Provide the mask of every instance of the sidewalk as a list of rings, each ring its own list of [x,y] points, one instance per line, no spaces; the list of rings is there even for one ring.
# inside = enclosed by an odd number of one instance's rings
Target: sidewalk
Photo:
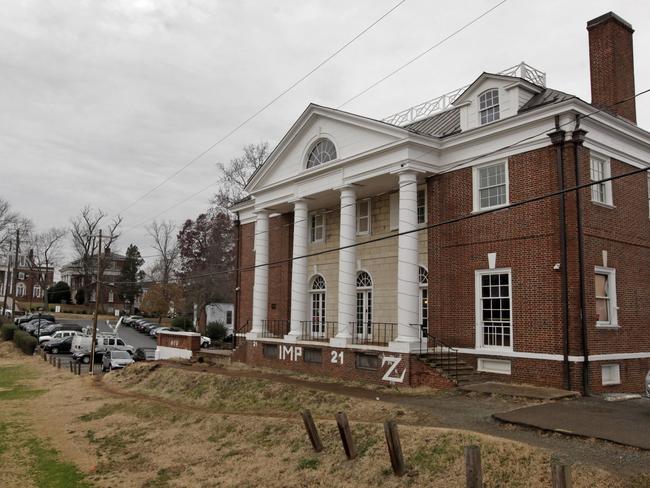
[[[645,398],[618,402],[610,402],[597,398],[582,398],[574,400],[549,403],[522,408],[503,413],[492,414],[494,418],[504,422],[577,436],[601,439],[624,445],[650,450],[650,399]]]

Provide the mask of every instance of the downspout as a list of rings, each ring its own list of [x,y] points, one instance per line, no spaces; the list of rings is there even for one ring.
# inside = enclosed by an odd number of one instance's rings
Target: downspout
[[[239,212],[235,212],[236,216],[234,223],[236,230],[237,239],[235,261],[235,277],[236,275],[235,292],[233,326],[233,349],[237,347],[237,332],[239,329],[240,294],[240,273],[239,269],[240,265],[241,241],[241,227],[239,215]]]
[[[584,396],[589,395],[589,361],[588,338],[587,324],[585,312],[585,305],[586,301],[585,294],[584,263],[584,247],[583,224],[581,196],[581,190],[576,190],[577,237],[578,239],[578,269],[579,279],[581,334],[583,361],[582,388]],[[579,148],[583,145],[587,131],[580,129],[580,123],[579,116],[577,113],[576,118],[576,124],[572,134],[575,177],[575,186],[581,186],[579,160]]]
[[[571,377],[571,372],[569,358],[570,345],[569,328],[569,306],[568,283],[567,247],[566,224],[565,201],[565,193],[560,195],[559,208],[559,226],[560,248],[561,285],[562,301],[563,325],[563,341],[564,385],[565,389],[571,390],[572,386]],[[566,132],[560,129],[560,123],[559,116],[555,116],[555,131],[548,134],[556,150],[556,163],[558,175],[559,191],[565,190],[564,171],[564,145]]]

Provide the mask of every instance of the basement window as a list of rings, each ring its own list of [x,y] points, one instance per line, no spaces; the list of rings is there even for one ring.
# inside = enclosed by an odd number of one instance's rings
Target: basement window
[[[304,348],[303,352],[304,356],[304,362],[322,364],[322,349],[316,348]]]
[[[272,359],[278,359],[278,345],[276,344],[264,344],[263,347],[263,355],[265,358]]]
[[[602,379],[602,385],[606,386],[609,385],[617,385],[621,384],[620,373],[620,364],[608,364],[606,365],[602,365],[601,369]]]
[[[361,353],[357,353],[355,357],[356,365],[356,369],[374,370],[378,370],[380,365],[379,356],[374,354]]]

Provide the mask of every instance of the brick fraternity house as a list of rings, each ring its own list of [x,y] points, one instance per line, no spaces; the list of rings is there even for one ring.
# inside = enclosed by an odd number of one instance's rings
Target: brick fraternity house
[[[235,359],[253,364],[380,383],[445,386],[484,378],[568,388],[587,392],[640,391],[650,367],[650,179],[650,133],[636,126],[632,26],[612,12],[588,22],[592,103],[545,86],[545,75],[524,63],[500,74],[483,73],[468,86],[381,121],[312,104],[302,114],[247,185],[250,197],[235,206],[239,221]],[[558,191],[636,171],[633,175],[562,193]]]
[[[108,313],[112,313],[116,310],[123,310],[129,308],[119,296],[119,292],[113,282],[118,281],[123,267],[126,260],[126,256],[116,253],[108,251],[108,254],[102,256],[103,267],[102,278],[101,297],[100,304],[103,310]],[[79,289],[84,289],[86,294],[85,299],[85,303],[94,304],[96,300],[96,257],[92,256],[89,268],[89,276],[85,278],[85,276],[81,260],[75,260],[61,267],[61,279],[69,285],[71,289],[71,296],[74,301]],[[84,287],[84,280],[88,283]]]
[[[16,300],[22,302],[32,302],[37,303],[42,301],[47,288],[53,284],[54,271],[54,267],[37,266],[30,261],[29,256],[21,255],[18,258],[18,267],[13,267],[14,256],[9,255],[5,256],[0,256],[0,306],[5,295],[11,296],[12,292],[13,279],[12,275],[14,271],[17,273],[16,286]],[[48,285],[43,288],[43,284]]]

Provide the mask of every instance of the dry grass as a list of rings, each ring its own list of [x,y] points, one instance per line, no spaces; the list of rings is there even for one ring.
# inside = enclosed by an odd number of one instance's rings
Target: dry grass
[[[0,343],[0,366],[20,364],[39,374],[25,381],[30,388],[47,390],[42,396],[0,403],[0,420],[19,417],[21,425],[44,438],[49,438],[62,460],[75,463],[94,486],[157,487],[352,487],[378,485],[388,487],[456,487],[464,484],[463,446],[473,442],[482,446],[485,487],[549,487],[549,452],[521,444],[467,432],[424,427],[414,412],[404,409],[399,411],[382,403],[297,388],[264,380],[237,378],[142,365],[105,377],[106,387],[120,391],[114,394],[94,384],[90,378],[80,378],[58,370],[37,359],[14,355]],[[409,473],[402,479],[391,474],[381,421],[389,417],[397,417]],[[648,486],[643,478],[627,480],[590,466],[574,466],[574,487]],[[348,411],[359,454],[358,460],[346,461],[332,414],[339,409]],[[309,407],[315,414],[325,450],[317,455],[311,450],[298,411]],[[28,464],[17,452],[19,462],[0,474],[0,486],[30,486]],[[56,422],[52,422],[52,412],[56,412]]]

